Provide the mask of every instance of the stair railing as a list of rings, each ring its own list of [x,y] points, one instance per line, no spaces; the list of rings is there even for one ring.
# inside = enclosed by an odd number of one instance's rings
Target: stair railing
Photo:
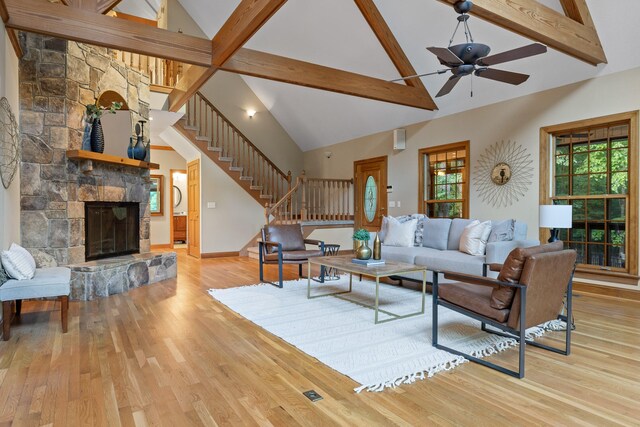
[[[113,50],[114,59],[121,61],[131,68],[135,69],[149,76],[151,85],[161,86],[169,88],[175,87],[182,76],[185,67],[182,63],[170,60],[117,50]]]
[[[347,221],[353,219],[352,207],[353,191],[353,179],[333,179],[307,178],[304,171],[297,179],[295,186],[276,203],[265,206],[265,220],[267,225],[271,222],[278,224],[294,223],[306,221],[324,222],[335,221]]]
[[[201,93],[197,92],[186,104],[186,113],[187,125],[196,128],[197,138],[208,142],[208,148],[212,151],[218,151],[221,160],[229,161],[231,170],[235,170],[241,173],[241,180],[251,180],[251,189],[261,190],[261,196],[269,203],[273,203],[284,197],[291,189],[292,176],[290,171],[286,174],[281,170],[236,127]]]

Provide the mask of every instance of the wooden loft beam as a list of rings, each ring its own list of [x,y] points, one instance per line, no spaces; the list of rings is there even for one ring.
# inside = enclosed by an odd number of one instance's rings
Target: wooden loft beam
[[[169,110],[174,112],[179,110],[202,86],[217,70],[228,59],[249,40],[252,36],[287,0],[242,0],[238,6],[216,34],[211,42],[212,48],[212,58],[208,68],[196,67],[190,67],[178,84],[169,95]]]
[[[606,56],[594,28],[582,24],[554,10],[539,3],[535,0],[474,0],[471,14],[538,42],[543,43],[557,50],[593,65],[607,62]],[[437,0],[445,3],[454,4],[457,0]]]
[[[428,110],[438,109],[430,96],[424,91],[418,88],[386,81],[349,72],[243,48],[220,67],[221,70],[318,89],[376,100]]]
[[[373,0],[354,0],[357,6],[401,76],[406,76],[419,74],[415,70],[389,27],[376,6]],[[420,88],[426,90],[426,89],[420,78],[406,79],[405,82],[407,85]]]
[[[108,13],[112,9],[122,1],[120,0],[61,0],[63,4],[75,8],[83,9],[89,11],[104,14]]]
[[[17,33],[14,29],[6,28],[6,31],[13,48],[18,58],[21,58],[24,54],[18,39]],[[5,26],[9,19],[9,15],[4,0],[0,0],[0,16],[5,24]]]
[[[195,65],[211,66],[211,41],[144,25],[84,10],[51,3],[46,0],[4,0],[10,17],[5,25],[9,28],[49,35],[79,42],[92,44],[155,57],[164,58]]]

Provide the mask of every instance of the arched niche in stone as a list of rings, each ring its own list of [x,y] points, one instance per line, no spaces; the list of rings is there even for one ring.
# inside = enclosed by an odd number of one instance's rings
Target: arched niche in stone
[[[104,108],[109,108],[113,102],[118,102],[122,104],[121,109],[117,110],[115,114],[105,113],[102,115],[101,119],[105,141],[105,148],[104,153],[120,157],[127,158],[127,149],[129,145],[132,134],[132,114],[124,97],[117,92],[112,90],[107,90],[100,94],[96,104]]]

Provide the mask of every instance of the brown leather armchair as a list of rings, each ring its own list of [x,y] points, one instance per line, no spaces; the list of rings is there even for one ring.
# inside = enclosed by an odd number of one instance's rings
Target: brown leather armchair
[[[279,225],[268,225],[262,228],[262,239],[259,244],[260,281],[283,288],[283,264],[299,264],[299,277],[303,277],[302,272],[302,264],[305,264],[309,258],[313,257],[324,256],[324,241],[309,239],[304,239],[300,224],[281,224]],[[264,280],[264,264],[278,264],[278,284]],[[319,282],[324,282],[324,266],[321,269]],[[305,244],[316,245],[318,249],[307,250]]]
[[[525,371],[525,348],[527,344],[565,355],[570,355],[571,327],[566,327],[565,348],[559,349],[526,339],[525,329],[559,318],[559,314],[566,293],[567,303],[567,316],[563,316],[563,320],[571,319],[572,301],[572,280],[577,256],[575,250],[562,250],[562,241],[528,248],[518,248],[511,252],[502,266],[497,279],[450,272],[439,272],[433,278],[433,311],[432,340],[433,346],[464,357],[467,359],[518,378],[523,378]],[[472,356],[438,343],[438,309],[440,305],[480,321],[482,330],[515,339],[519,344],[519,361],[518,372]],[[438,275],[443,273],[445,278],[459,281],[454,283],[438,284]],[[493,328],[487,330],[487,324]]]

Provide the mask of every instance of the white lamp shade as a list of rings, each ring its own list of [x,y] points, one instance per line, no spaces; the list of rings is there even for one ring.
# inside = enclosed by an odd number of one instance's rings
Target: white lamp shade
[[[572,205],[541,205],[539,208],[539,226],[542,228],[572,228]]]

